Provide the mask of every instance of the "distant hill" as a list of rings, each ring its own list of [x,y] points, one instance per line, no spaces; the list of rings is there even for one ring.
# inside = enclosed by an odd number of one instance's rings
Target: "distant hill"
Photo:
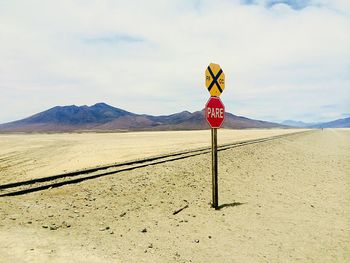
[[[301,121],[287,120],[282,122],[281,124],[293,127],[306,128],[345,128],[350,127],[350,117],[347,118],[334,120],[334,121],[327,122],[321,123],[306,123]]]
[[[313,125],[316,125],[316,123],[306,123],[301,121],[287,120],[286,120],[281,123],[283,125],[285,125],[293,127],[297,127],[304,128],[309,127]]]
[[[329,122],[322,123],[310,126],[313,128],[350,128],[350,117],[347,118],[339,119]]]
[[[182,130],[205,129],[209,128],[204,116],[204,111],[197,111],[193,113],[186,111],[170,115],[156,116],[132,113],[103,103],[98,103],[92,106],[77,106],[73,105],[69,106],[57,106],[24,119],[4,124],[0,124],[0,132],[58,132],[71,131],[94,130],[175,130]],[[275,123],[256,120],[234,115],[230,113],[225,113],[225,120],[223,126],[225,128],[241,129],[250,128],[285,128],[288,127]]]

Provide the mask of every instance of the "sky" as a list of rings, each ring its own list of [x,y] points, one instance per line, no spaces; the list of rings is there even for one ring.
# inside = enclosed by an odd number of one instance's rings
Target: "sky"
[[[205,87],[204,72],[209,63],[219,63],[226,76],[226,86],[221,98],[228,112],[246,117],[279,122],[288,119],[310,122],[327,121],[350,116],[350,0],[167,0],[129,1],[107,0],[0,0],[0,123],[21,119],[58,105],[92,105],[100,101],[136,113],[163,115],[188,110],[192,112],[203,109],[210,95]]]

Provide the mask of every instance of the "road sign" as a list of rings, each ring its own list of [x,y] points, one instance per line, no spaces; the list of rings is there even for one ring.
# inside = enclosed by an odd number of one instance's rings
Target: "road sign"
[[[208,101],[205,107],[205,111],[206,119],[209,124],[211,128],[212,159],[212,205],[215,209],[219,209],[218,200],[218,166],[217,143],[217,128],[220,128],[223,123],[225,116],[225,108],[219,97],[225,88],[225,75],[222,69],[218,64],[210,63],[205,72],[205,81],[206,87],[210,93],[211,97]]]
[[[208,101],[206,105],[205,110],[206,119],[209,124],[211,128],[220,128],[224,120],[225,114],[225,108],[222,102],[219,97],[211,97]]]
[[[205,72],[205,83],[207,88],[210,93],[211,96],[215,97],[219,97],[225,88],[225,75],[223,71],[220,66],[220,65],[212,63],[210,63]]]

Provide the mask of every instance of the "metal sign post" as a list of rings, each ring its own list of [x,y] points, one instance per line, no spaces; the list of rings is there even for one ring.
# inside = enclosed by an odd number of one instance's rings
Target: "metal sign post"
[[[213,208],[218,209],[218,165],[217,146],[217,129],[212,127],[211,132],[212,152],[212,207],[215,207]]]
[[[205,111],[206,119],[211,128],[211,134],[212,156],[212,207],[218,210],[218,166],[217,143],[217,129],[220,128],[224,120],[225,108],[222,102],[219,97],[225,88],[225,75],[222,69],[218,64],[210,63],[205,72],[205,83],[208,90],[211,96],[207,103],[205,107]]]

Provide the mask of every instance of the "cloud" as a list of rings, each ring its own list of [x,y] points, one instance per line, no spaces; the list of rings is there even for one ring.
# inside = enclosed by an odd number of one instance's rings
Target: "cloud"
[[[329,111],[324,105],[337,105],[331,110],[339,115],[350,110],[346,102],[350,100],[350,34],[349,2],[320,0],[302,1],[208,1],[107,1],[20,1],[0,1],[0,93],[0,103],[6,110],[0,111],[0,123],[23,117],[55,105],[74,104],[92,104],[98,101],[104,101],[118,107],[141,113],[164,114],[187,109],[193,111],[203,108],[208,96],[204,86],[204,70],[210,62],[220,63],[225,73],[227,85],[222,97],[227,110],[250,117],[275,120],[299,118],[306,121],[317,120]]]
[[[299,11],[305,8],[314,8],[314,7],[331,10],[340,14],[345,14],[349,15],[350,7],[350,1],[346,0],[240,0],[241,5],[253,5],[263,7],[267,9],[271,9],[281,11],[285,11],[289,9],[292,9],[296,11]]]
[[[136,43],[146,41],[142,38],[137,36],[132,36],[125,33],[111,33],[107,34],[103,34],[95,36],[87,37],[83,37],[83,41],[88,44],[97,44],[101,43],[106,44],[112,44],[131,43]]]
[[[270,8],[276,5],[280,4],[284,4],[289,6],[293,9],[296,10],[300,10],[307,7],[308,6],[309,6],[313,3],[309,0],[268,0],[270,1],[266,1],[266,6]]]
[[[295,10],[300,10],[308,6],[314,5],[312,4],[314,3],[310,0],[259,0],[241,0],[240,2],[245,5],[262,5],[266,7],[267,8],[271,8],[277,5],[281,5],[282,4],[290,7],[291,8]]]

